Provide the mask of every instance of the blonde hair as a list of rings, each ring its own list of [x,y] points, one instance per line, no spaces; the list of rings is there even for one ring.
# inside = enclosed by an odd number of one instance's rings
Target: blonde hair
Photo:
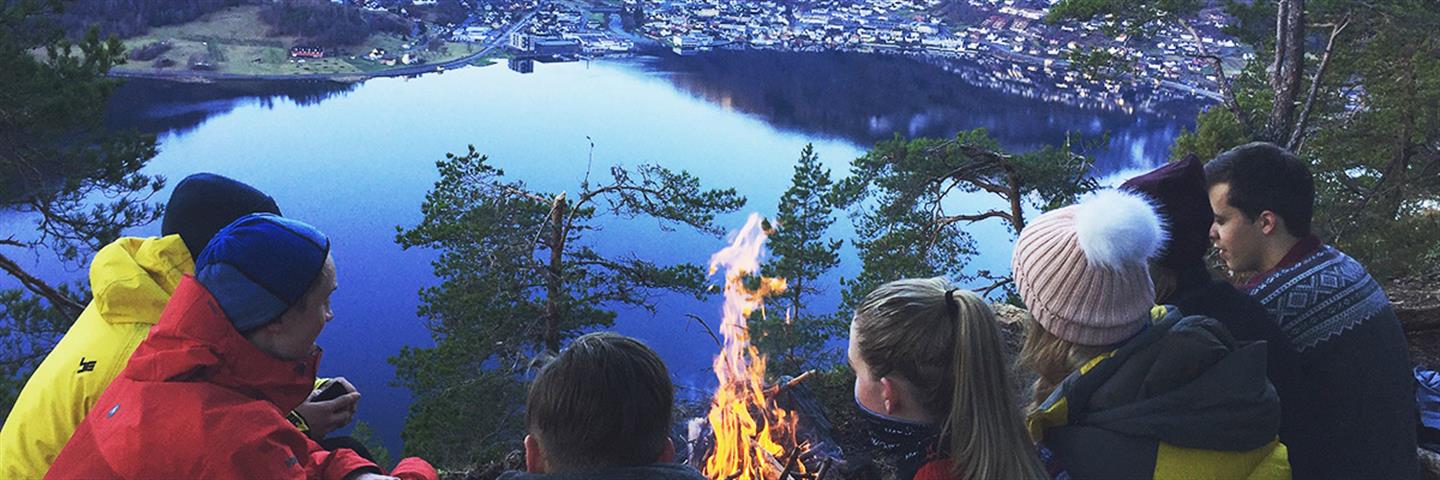
[[[1065,378],[1095,357],[1113,349],[1111,346],[1091,346],[1081,345],[1061,339],[1043,328],[1033,316],[1026,314],[1024,318],[1026,336],[1017,360],[1018,365],[1033,372],[1037,375],[1032,391],[1032,397],[1028,410],[1033,413],[1042,405]]]
[[[885,284],[866,296],[858,308],[854,320],[859,354],[877,378],[897,374],[915,388],[914,397],[927,411],[945,414],[939,435],[952,463],[952,473],[962,478],[1047,478],[1024,427],[1019,407],[1012,395],[1012,384],[995,315],[987,303],[976,293],[955,289],[943,278],[901,280]]]

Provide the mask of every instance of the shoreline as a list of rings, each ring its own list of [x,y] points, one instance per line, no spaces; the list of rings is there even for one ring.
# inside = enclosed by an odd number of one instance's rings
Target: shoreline
[[[340,83],[357,83],[374,78],[403,77],[416,76],[428,73],[437,73],[476,64],[484,60],[498,61],[496,57],[489,57],[489,53],[499,45],[492,44],[481,51],[449,61],[399,67],[367,72],[326,73],[275,75],[256,75],[184,70],[132,70],[112,69],[107,75],[113,78],[130,78],[201,84],[234,81],[286,82],[291,81],[324,81]],[[1166,80],[1155,82],[1155,86],[1179,92],[1183,92],[1217,101],[1222,100],[1219,92]],[[1044,64],[1028,58],[1014,56],[1007,53],[998,55],[991,52],[991,58],[1025,64],[1038,65]],[[631,54],[663,55],[666,50],[655,50],[658,44]],[[907,55],[902,52],[901,56],[911,56],[923,59],[928,55]],[[791,51],[795,53],[813,53],[800,51]],[[936,58],[942,58],[947,56],[941,55]]]
[[[485,59],[494,47],[490,47],[473,54],[449,61],[406,66],[368,72],[351,72],[277,75],[254,75],[219,72],[184,70],[137,70],[111,69],[108,73],[108,77],[158,80],[185,83],[212,83],[226,81],[327,81],[341,83],[355,83],[374,78],[417,76],[422,74],[440,72],[474,64]]]
[[[487,58],[491,52],[503,46],[501,39],[507,38],[514,32],[524,27],[535,15],[537,11],[532,11],[510,26],[497,39],[493,40],[478,52],[448,61],[406,66],[368,72],[329,73],[277,75],[255,75],[185,70],[166,71],[124,70],[111,69],[107,75],[113,78],[133,78],[169,81],[184,83],[214,83],[220,81],[327,81],[341,83],[356,83],[373,78],[416,76],[427,73],[437,72],[466,66]]]

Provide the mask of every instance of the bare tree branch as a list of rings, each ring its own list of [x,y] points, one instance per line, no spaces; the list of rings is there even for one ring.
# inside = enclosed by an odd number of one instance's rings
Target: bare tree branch
[[[26,289],[45,298],[56,308],[61,310],[65,315],[71,318],[77,318],[85,307],[75,299],[67,295],[40,279],[29,274],[19,265],[4,255],[0,255],[0,268],[18,279]]]
[[[1001,218],[1013,223],[1014,219],[1010,213],[997,210],[991,210],[979,214],[961,215],[956,215],[939,218],[936,222],[937,229],[959,222],[968,222],[972,223],[991,218]]]
[[[1350,17],[1348,13],[1338,25],[1333,26],[1316,72],[1312,79],[1306,100],[1287,144],[1287,148],[1294,153],[1298,153],[1302,140],[1305,136],[1313,105],[1326,72],[1336,39],[1350,23]]]
[[[1210,60],[1215,68],[1223,103],[1227,110],[1231,112],[1245,129],[1249,132],[1250,128],[1249,119],[1238,103],[1230,80],[1225,72],[1222,58],[1212,53],[1205,45],[1196,29],[1185,18],[1177,16],[1176,19],[1180,26],[1188,32],[1194,40],[1192,43],[1200,52],[1199,58],[1204,58]]]
[[[982,297],[988,297],[989,294],[995,290],[1009,284],[1013,283],[1013,278],[1005,278],[995,282],[988,286],[975,291]]]
[[[723,343],[714,331],[702,317],[692,313],[685,313],[686,316],[694,320],[702,326],[710,337],[714,340],[717,346],[723,347]]]

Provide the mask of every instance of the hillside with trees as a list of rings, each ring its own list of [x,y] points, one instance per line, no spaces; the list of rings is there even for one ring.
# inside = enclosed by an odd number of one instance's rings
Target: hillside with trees
[[[410,31],[410,22],[393,15],[365,11],[350,5],[337,4],[324,0],[287,0],[266,4],[260,9],[259,17],[269,28],[269,36],[296,36],[308,43],[324,46],[346,46],[359,44],[378,32],[408,35]]]
[[[229,7],[256,2],[256,0],[86,0],[65,3],[64,8],[54,15],[60,25],[73,35],[82,35],[93,26],[97,26],[103,36],[115,36],[123,38],[144,34],[154,27],[183,24]]]

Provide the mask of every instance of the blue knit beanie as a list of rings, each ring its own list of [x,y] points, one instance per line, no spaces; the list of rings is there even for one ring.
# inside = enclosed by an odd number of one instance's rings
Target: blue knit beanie
[[[326,236],[313,227],[301,222],[266,213],[245,215],[219,231],[201,252],[196,262],[196,278],[216,299],[231,322],[239,332],[245,333],[268,324],[302,299],[323,270],[330,244]]]

